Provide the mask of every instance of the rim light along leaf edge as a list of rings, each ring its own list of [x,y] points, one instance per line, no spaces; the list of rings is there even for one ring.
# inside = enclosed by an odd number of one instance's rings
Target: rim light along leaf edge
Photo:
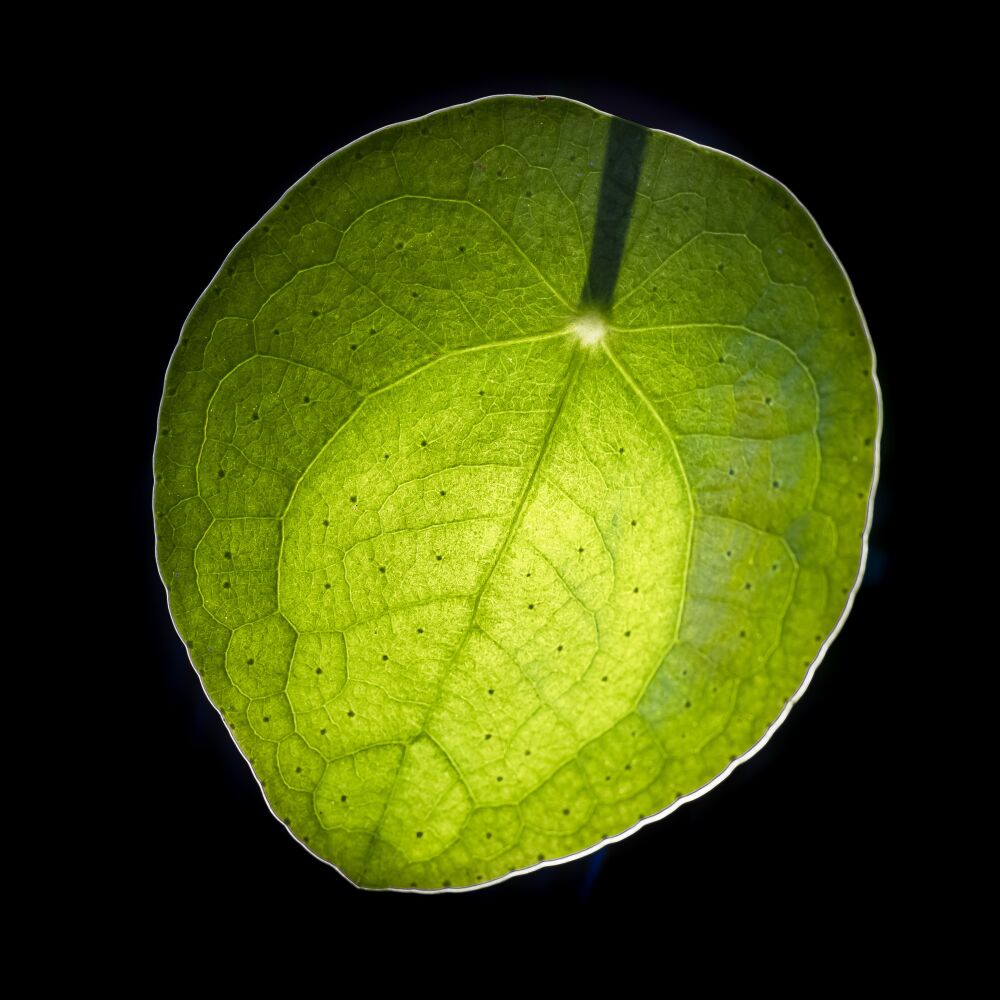
[[[249,763],[272,812],[306,848],[360,886],[437,892],[477,887],[593,852],[705,793],[763,746],[801,695],[849,612],[864,571],[877,475],[882,411],[871,338],[847,276],[810,215],[781,183],[731,155],[616,118],[571,100],[506,95],[484,99],[374,131],[321,161],[237,244],[187,318],[166,376],[154,460],[157,555],[174,622],[205,690]]]

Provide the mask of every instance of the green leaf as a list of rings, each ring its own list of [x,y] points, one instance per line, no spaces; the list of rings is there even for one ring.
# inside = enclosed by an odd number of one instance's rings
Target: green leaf
[[[597,848],[699,794],[762,745],[802,690],[849,608],[864,565],[881,421],[872,347],[848,280],[809,214],[782,185],[735,158],[565,100],[499,96],[375,132],[319,163],[238,245],[190,314],[167,373],[155,455],[157,552],[173,616],[206,689],[251,764],[272,809],[302,843],[359,885],[429,889],[474,886]]]

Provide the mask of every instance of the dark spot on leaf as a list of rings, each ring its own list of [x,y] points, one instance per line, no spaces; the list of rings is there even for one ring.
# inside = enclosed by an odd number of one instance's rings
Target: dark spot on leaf
[[[383,654],[382,657],[382,661],[384,662],[389,660],[389,656],[387,654]]]
[[[488,839],[492,839],[492,832],[486,832],[485,836],[487,840]]]
[[[269,724],[270,718],[269,716],[264,716],[262,721]]]
[[[329,525],[329,520],[325,518],[322,522],[322,523],[324,527],[328,527]]]
[[[347,713],[348,717],[352,718],[356,716],[353,710],[349,710]]]
[[[231,552],[227,550],[227,551],[224,552],[224,558],[228,560],[232,558]]]
[[[601,681],[603,682],[607,682],[608,680],[608,675],[604,675],[606,676],[602,676]]]
[[[567,808],[562,809],[563,815],[569,815],[571,809]]]
[[[226,589],[230,589],[231,585],[229,581],[225,581],[223,584],[223,588]]]
[[[385,574],[386,570],[386,566],[379,566],[379,571],[381,574]]]
[[[530,749],[526,749],[524,753],[525,756],[529,756],[531,755],[531,751]]]
[[[436,561],[442,561],[443,557],[441,554],[437,554],[436,557]]]
[[[418,627],[416,630],[418,634],[423,634],[424,630],[422,627]]]
[[[535,604],[531,603],[529,603],[528,606],[529,610],[533,610],[535,608]]]
[[[446,496],[446,491],[444,490],[440,490],[439,493],[439,495],[443,497]]]
[[[780,485],[779,481],[775,480],[772,483],[772,487],[777,490],[780,486]]]
[[[302,770],[300,766],[298,766],[295,768],[295,772],[297,773],[301,773],[301,769]]]
[[[563,645],[559,644],[561,645],[557,646],[557,651],[563,651]]]
[[[459,248],[458,248],[460,253],[465,253],[467,249],[463,246],[459,246]]]
[[[488,694],[492,696],[494,693],[494,689],[490,688],[489,690],[488,688]]]
[[[752,587],[752,586],[750,582],[746,582],[745,585],[745,589],[749,591]]]
[[[358,345],[354,343],[353,343],[349,345],[350,350],[353,351],[357,350]]]
[[[746,636],[746,631],[744,630],[740,630],[739,634],[741,638],[747,637]]]
[[[418,839],[423,837],[423,831],[416,831],[416,836]]]
[[[484,736],[485,741],[486,740],[490,740],[492,738],[492,734],[488,733]]]
[[[314,317],[318,317],[320,315],[319,311],[315,309],[311,311],[311,315]]]
[[[425,439],[421,441],[421,447],[425,447],[429,444],[428,443],[426,439]]]
[[[220,469],[219,471],[218,469],[218,478],[224,478],[226,474],[224,470]]]
[[[342,794],[341,797],[341,802],[346,802],[348,797],[346,794]]]
[[[631,635],[631,631],[630,630],[626,630],[624,634],[627,638],[628,637]]]
[[[322,668],[318,667],[314,670],[317,675],[321,675],[323,673]]]
[[[254,665],[255,661],[252,657],[246,661],[248,666],[249,665]]]

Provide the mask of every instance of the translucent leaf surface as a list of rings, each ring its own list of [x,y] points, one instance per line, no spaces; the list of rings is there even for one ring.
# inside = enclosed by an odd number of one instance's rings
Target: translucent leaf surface
[[[876,465],[879,407],[872,348],[846,276],[809,215],[783,186],[733,157],[560,100],[501,96],[375,132],[320,163],[240,242],[189,316],[167,375],[155,456],[157,551],[175,622],[207,690],[257,774],[271,808],[303,844],[362,886],[430,889],[472,886],[598,847],[703,790],[761,744],[799,694],[848,609],[862,566]]]

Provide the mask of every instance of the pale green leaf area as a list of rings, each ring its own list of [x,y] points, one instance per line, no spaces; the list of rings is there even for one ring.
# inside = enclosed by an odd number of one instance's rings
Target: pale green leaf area
[[[875,471],[879,408],[872,347],[846,276],[809,215],[783,186],[739,160],[668,134],[650,132],[565,100],[499,96],[382,130],[332,155],[301,180],[238,245],[188,317],[166,379],[155,457],[155,511],[159,561],[174,620],[206,689],[253,768],[274,813],[305,846],[361,886],[436,889],[479,885],[588,850],[667,810],[728,771],[782,719],[847,610],[861,571]]]

